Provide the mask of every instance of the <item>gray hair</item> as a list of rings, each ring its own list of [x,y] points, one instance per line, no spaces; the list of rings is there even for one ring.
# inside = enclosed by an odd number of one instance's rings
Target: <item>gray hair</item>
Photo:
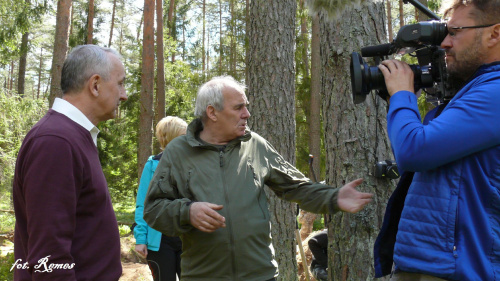
[[[61,89],[64,94],[68,93],[77,92],[83,89],[86,81],[93,75],[97,74],[101,76],[104,80],[108,79],[112,68],[112,64],[109,55],[112,54],[121,59],[121,55],[115,50],[94,45],[81,45],[74,47],[67,57],[63,65],[61,77]]]
[[[211,104],[215,109],[219,111],[223,110],[224,106],[224,100],[222,92],[223,88],[232,88],[239,92],[244,94],[246,86],[240,83],[230,76],[219,76],[213,78],[209,81],[202,85],[198,91],[195,105],[195,109],[194,113],[196,117],[201,118],[202,121],[206,120],[207,117],[206,112],[206,108]]]

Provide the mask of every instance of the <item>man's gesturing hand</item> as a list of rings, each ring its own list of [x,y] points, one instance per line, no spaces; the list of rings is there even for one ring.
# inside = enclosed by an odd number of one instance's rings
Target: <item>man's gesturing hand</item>
[[[343,186],[339,191],[337,200],[338,206],[342,211],[351,213],[355,213],[363,209],[365,205],[372,201],[373,194],[360,192],[355,189],[355,187],[362,183],[363,179],[357,179]]]
[[[202,231],[207,232],[213,232],[219,228],[225,227],[225,218],[215,211],[220,210],[224,207],[223,206],[205,202],[195,202],[190,205],[190,221],[191,225]]]

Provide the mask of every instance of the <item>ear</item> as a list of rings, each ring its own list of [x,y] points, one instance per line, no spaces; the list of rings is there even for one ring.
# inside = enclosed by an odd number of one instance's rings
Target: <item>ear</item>
[[[497,25],[494,25],[491,31],[488,35],[488,37],[487,46],[491,48],[491,47],[500,46],[500,24],[495,24]]]
[[[215,122],[217,121],[216,110],[212,105],[208,105],[206,111],[208,119],[213,120],[211,121]]]
[[[99,90],[102,79],[98,74],[93,74],[89,79],[87,83],[88,87],[89,90],[92,96],[97,97],[99,96]]]

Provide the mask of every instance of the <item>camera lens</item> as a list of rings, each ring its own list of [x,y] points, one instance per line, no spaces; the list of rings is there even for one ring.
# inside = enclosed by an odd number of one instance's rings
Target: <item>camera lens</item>
[[[350,69],[351,77],[351,83],[353,95],[353,100],[356,105],[364,101],[371,90],[385,89],[385,82],[384,77],[382,73],[377,66],[369,66],[363,59],[359,53],[353,52],[351,55]]]
[[[351,82],[353,98],[353,103],[358,104],[364,102],[368,94],[373,90],[386,90],[385,80],[382,73],[377,66],[369,66],[363,59],[359,53],[353,52],[351,55],[350,69],[351,75]],[[430,66],[409,65],[414,74],[414,79],[415,91],[422,88],[432,87],[434,82]]]

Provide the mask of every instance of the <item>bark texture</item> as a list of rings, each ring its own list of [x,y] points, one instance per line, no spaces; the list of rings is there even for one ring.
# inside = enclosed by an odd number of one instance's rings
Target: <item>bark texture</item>
[[[148,157],[152,154],[152,139],[153,107],[154,75],[154,60],[155,56],[154,49],[154,22],[155,0],[144,0],[144,24],[143,41],[142,64],[141,84],[140,103],[139,131],[138,152],[138,178],[140,179],[142,172],[142,170]]]
[[[385,24],[385,12],[383,2],[373,2],[344,13],[343,18],[330,22],[323,14],[320,18],[321,50],[323,101],[323,117],[325,129],[326,179],[329,184],[340,187],[346,183],[357,178],[365,179],[359,190],[375,194],[373,202],[357,214],[337,213],[329,224],[329,274],[332,280],[374,280],[373,253],[373,245],[381,225],[387,202],[396,182],[386,179],[378,179],[373,176],[372,170],[375,163],[379,161],[393,158],[386,132],[386,104],[374,93],[368,95],[365,102],[357,105],[353,104],[350,77],[350,54],[362,47],[386,43]]]
[[[248,54],[248,97],[252,116],[249,120],[251,129],[267,139],[288,162],[295,163],[295,114],[294,51],[296,2],[292,0],[252,0],[250,4],[248,21],[249,25],[248,32],[249,43]],[[273,243],[280,273],[278,280],[287,281],[297,280],[297,268],[295,256],[295,239],[294,234],[296,209],[295,204],[278,199],[274,194],[268,192],[269,205],[271,216]]]
[[[51,71],[51,82],[49,98],[49,107],[51,107],[56,97],[62,97],[62,92],[60,84],[62,67],[67,54],[69,34],[70,18],[70,13],[72,5],[72,0],[58,0],[57,5],[56,26],[54,47],[52,64]]]

